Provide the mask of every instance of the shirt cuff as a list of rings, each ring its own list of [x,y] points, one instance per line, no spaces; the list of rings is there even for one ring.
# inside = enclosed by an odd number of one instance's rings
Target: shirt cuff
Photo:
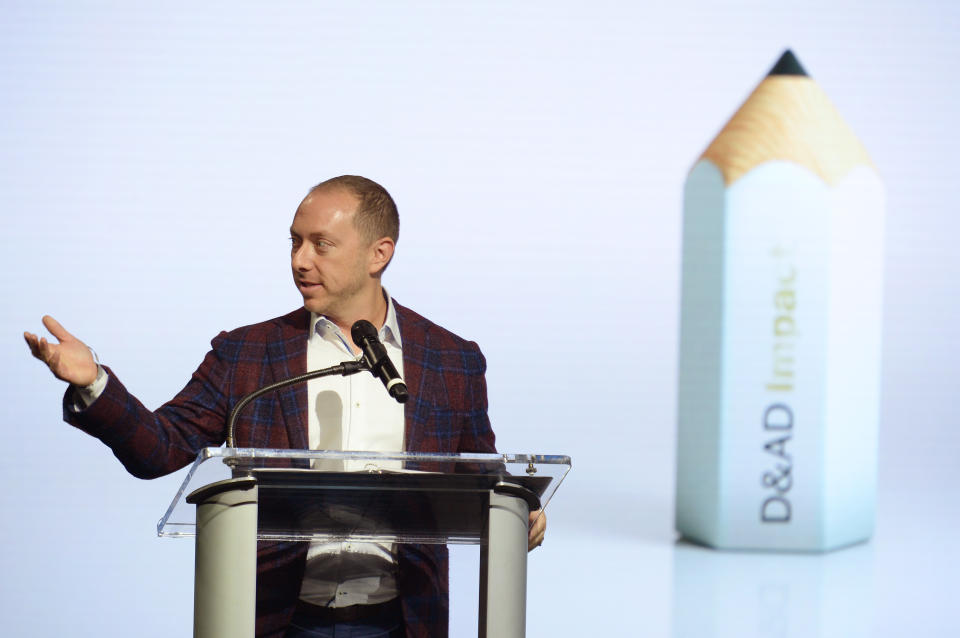
[[[108,376],[103,367],[98,364],[98,370],[96,379],[90,384],[86,386],[75,386],[74,401],[74,409],[78,412],[87,408],[103,393],[108,381]]]

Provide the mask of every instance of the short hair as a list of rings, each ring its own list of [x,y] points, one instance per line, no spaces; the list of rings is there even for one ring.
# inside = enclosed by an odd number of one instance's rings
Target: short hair
[[[311,189],[310,193],[324,189],[342,188],[356,196],[359,201],[353,220],[355,226],[363,238],[371,242],[382,237],[390,237],[396,244],[399,234],[399,219],[397,207],[393,199],[384,187],[365,177],[353,175],[342,175],[319,183]]]

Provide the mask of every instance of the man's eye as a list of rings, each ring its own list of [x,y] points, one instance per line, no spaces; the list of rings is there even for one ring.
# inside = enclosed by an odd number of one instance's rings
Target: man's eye
[[[331,247],[329,243],[323,240],[316,240],[315,243],[315,248],[319,251],[324,251]]]

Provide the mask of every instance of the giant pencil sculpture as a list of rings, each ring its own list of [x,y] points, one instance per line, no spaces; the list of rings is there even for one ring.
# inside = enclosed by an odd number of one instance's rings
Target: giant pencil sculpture
[[[709,146],[690,173],[685,186],[678,417],[676,528],[684,537],[717,548],[804,550],[826,550],[866,540],[872,535],[875,506],[881,344],[883,187],[868,155],[820,89],[788,50]]]

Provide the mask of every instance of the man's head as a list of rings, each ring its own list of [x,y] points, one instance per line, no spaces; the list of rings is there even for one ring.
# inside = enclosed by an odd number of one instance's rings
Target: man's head
[[[304,306],[310,311],[325,315],[342,326],[348,326],[358,319],[381,320],[385,307],[380,286],[380,276],[392,258],[399,229],[399,222],[395,204],[385,189],[368,179],[356,176],[341,176],[321,183],[311,189],[298,208],[290,229],[292,245],[291,261],[294,280],[304,299]]]
[[[399,234],[399,217],[395,202],[385,188],[370,179],[360,176],[345,175],[329,179],[313,187],[311,193],[325,189],[343,189],[353,194],[358,201],[354,222],[357,229],[366,240],[373,241],[382,237],[390,237],[396,244]]]

